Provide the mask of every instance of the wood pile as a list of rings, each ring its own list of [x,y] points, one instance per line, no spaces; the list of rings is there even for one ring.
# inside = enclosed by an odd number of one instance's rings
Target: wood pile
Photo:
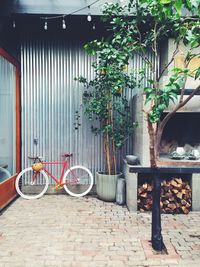
[[[175,178],[171,179],[163,180],[161,184],[161,198],[160,202],[161,210],[162,213],[179,214],[181,213],[188,214],[191,209],[191,188],[189,182],[180,178]],[[153,188],[152,184],[146,182],[141,185],[139,185],[138,190],[138,210],[142,212],[147,211],[151,211],[152,209],[152,202],[153,204],[152,193]]]

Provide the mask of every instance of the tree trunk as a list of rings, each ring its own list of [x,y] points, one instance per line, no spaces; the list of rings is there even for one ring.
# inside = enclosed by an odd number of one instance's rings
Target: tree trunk
[[[163,241],[161,223],[161,219],[160,202],[161,184],[160,174],[159,172],[155,170],[152,174],[153,174],[153,198],[152,217],[152,236],[151,238],[152,242],[152,246],[156,251],[160,251],[162,250],[164,246]]]
[[[109,176],[111,173],[111,168],[110,153],[110,149],[109,136],[107,132],[106,135],[106,158],[108,171]]]
[[[149,120],[149,118],[147,118],[148,128],[148,130],[150,142],[149,148],[150,152],[150,164],[152,168],[156,168],[157,166],[157,161],[156,163],[157,157],[157,153],[155,143],[155,139],[156,135],[152,124]]]
[[[112,154],[113,160],[114,174],[116,175],[117,174],[117,170],[116,155],[116,149],[114,139],[112,142],[113,156]]]

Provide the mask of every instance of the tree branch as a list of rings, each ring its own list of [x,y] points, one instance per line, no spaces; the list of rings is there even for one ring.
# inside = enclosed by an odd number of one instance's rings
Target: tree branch
[[[171,64],[174,60],[174,58],[179,51],[179,42],[178,44],[177,42],[176,47],[170,60],[167,65],[165,65],[160,74],[157,80],[157,82],[159,82],[162,76],[165,71]]]
[[[150,61],[146,55],[146,54],[142,45],[142,36],[140,31],[137,25],[135,26],[137,30],[139,36],[138,39],[142,54],[140,53],[138,53],[147,64],[149,64],[151,70],[153,70],[153,66],[151,61]]]
[[[157,22],[156,21],[154,27],[153,31],[154,35],[153,45],[152,43],[152,48],[155,54],[155,61],[158,62],[158,53],[157,40],[159,29],[157,29]],[[154,67],[153,74],[155,87],[157,90],[158,86],[158,70],[157,65],[155,62]]]
[[[183,101],[184,94],[185,90],[185,86],[187,81],[188,76],[186,74],[185,76],[185,80],[181,90],[181,94],[179,102],[180,103],[184,102]],[[184,68],[188,68],[189,64],[191,61],[195,56],[194,54],[193,56],[188,59],[190,60],[187,60],[187,56],[185,57],[184,64]]]
[[[185,75],[185,78],[184,83],[181,90],[181,95],[180,96],[179,103],[182,103],[183,101],[184,94],[185,90],[185,87],[187,79],[187,75]],[[186,62],[186,60],[187,56],[184,61],[184,68],[187,68],[191,59],[187,61],[189,62]]]
[[[146,52],[142,51],[143,54],[139,53],[138,52],[139,56],[141,56],[142,59],[148,64],[149,64],[151,70],[153,70],[153,66],[152,63],[145,54],[145,53]]]

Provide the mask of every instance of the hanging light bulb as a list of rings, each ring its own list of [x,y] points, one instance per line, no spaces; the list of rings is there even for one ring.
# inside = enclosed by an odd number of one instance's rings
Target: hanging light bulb
[[[62,29],[65,30],[66,29],[66,25],[65,20],[63,17],[62,24]]]
[[[15,30],[16,26],[15,20],[14,20],[12,25]]]
[[[94,23],[92,29],[95,30],[96,28],[95,24]]]
[[[88,23],[89,22],[91,22],[92,18],[90,11],[90,6],[88,6],[88,10],[89,10],[87,18]]]
[[[46,20],[44,26],[44,30],[47,30],[48,29],[48,25]]]
[[[91,22],[92,18],[90,13],[88,13],[87,20],[89,22]]]

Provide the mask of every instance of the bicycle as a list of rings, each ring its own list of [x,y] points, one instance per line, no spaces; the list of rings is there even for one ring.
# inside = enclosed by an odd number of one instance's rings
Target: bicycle
[[[38,156],[34,157],[27,157],[30,159],[34,160],[34,161],[31,167],[26,168],[19,173],[16,179],[15,186],[17,191],[20,196],[26,199],[35,199],[39,198],[44,195],[48,188],[49,182],[48,175],[57,183],[55,189],[59,189],[64,188],[67,193],[72,196],[76,197],[80,197],[84,196],[89,193],[92,188],[93,184],[93,176],[91,172],[86,167],[79,165],[74,166],[69,168],[69,159],[73,154],[64,154],[65,160],[59,162],[55,161],[51,162],[51,161],[47,162],[43,161],[43,158]],[[44,165],[62,165],[61,176],[60,174],[60,179],[57,179]]]

